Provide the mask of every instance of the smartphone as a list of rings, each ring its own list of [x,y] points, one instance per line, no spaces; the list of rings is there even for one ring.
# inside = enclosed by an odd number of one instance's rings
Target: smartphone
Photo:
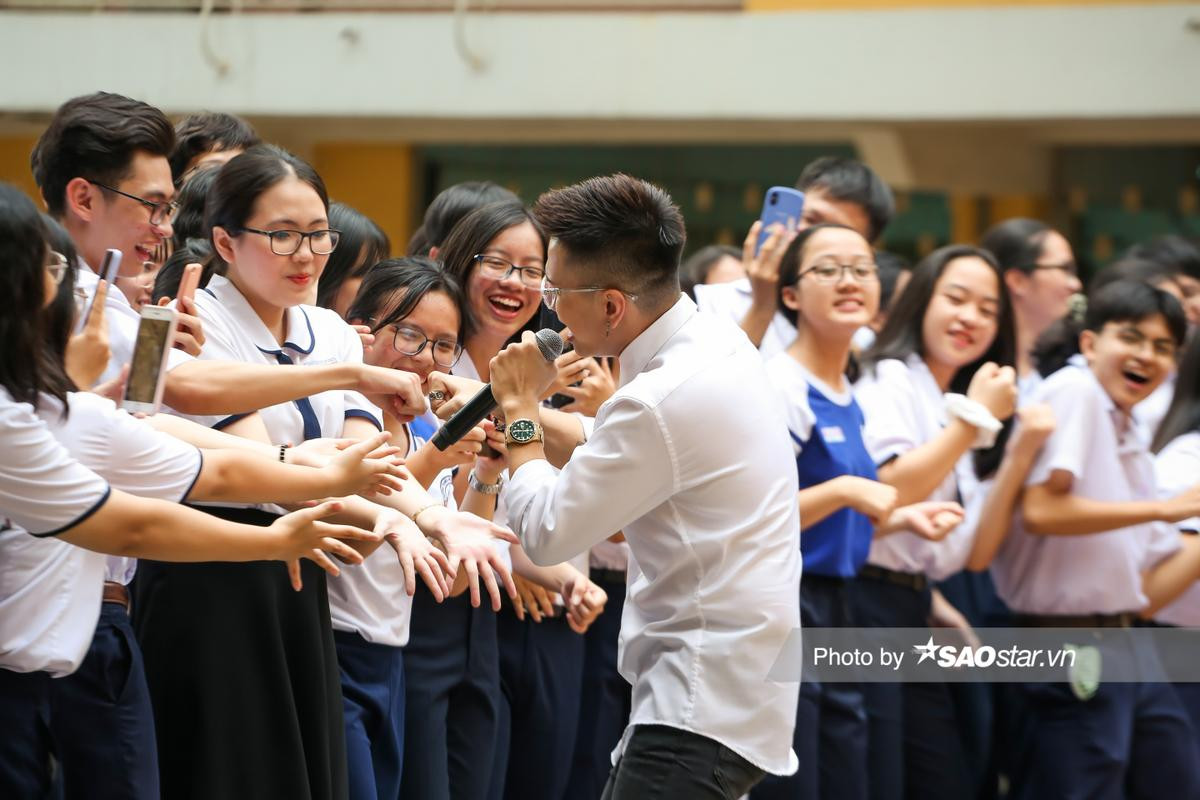
[[[150,414],[157,413],[161,404],[165,379],[165,368],[177,322],[177,314],[173,308],[145,305],[142,310],[122,407],[129,411]]]
[[[177,300],[185,298],[190,301],[194,299],[195,293],[198,287],[203,267],[198,263],[190,263],[184,268],[176,296]]]
[[[101,279],[108,283],[108,292],[119,291],[115,284],[122,258],[122,251],[115,249],[107,249],[99,273]],[[78,322],[78,331],[82,331],[95,303],[96,293],[94,293],[87,307],[86,312],[81,315]]]
[[[804,193],[798,190],[782,186],[775,186],[767,190],[760,218],[762,224],[755,250],[756,255],[771,234],[770,226],[780,224],[787,230],[795,230],[801,221],[804,202]]]

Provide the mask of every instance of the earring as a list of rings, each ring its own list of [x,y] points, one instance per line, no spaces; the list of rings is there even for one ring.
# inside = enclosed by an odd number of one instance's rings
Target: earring
[[[611,322],[606,320],[605,329],[605,338],[608,338],[611,332]]]

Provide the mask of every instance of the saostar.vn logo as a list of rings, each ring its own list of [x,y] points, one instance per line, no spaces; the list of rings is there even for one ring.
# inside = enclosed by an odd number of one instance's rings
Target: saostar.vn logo
[[[937,666],[944,668],[963,668],[1014,667],[1021,668],[1074,666],[1076,651],[1069,647],[1058,650],[1032,649],[1013,647],[998,649],[989,645],[955,647],[951,645],[938,645],[931,634],[926,644],[913,646],[913,650],[919,657],[917,666],[928,660],[934,660]]]

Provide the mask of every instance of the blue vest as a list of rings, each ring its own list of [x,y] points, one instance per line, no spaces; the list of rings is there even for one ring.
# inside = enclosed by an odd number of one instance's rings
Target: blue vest
[[[805,489],[843,475],[852,475],[877,481],[877,470],[862,439],[863,413],[853,398],[848,406],[839,405],[831,401],[814,386],[809,385],[808,402],[816,421],[807,442],[790,433],[802,450],[796,459],[800,488]],[[808,525],[801,519],[801,545],[804,572],[836,577],[853,577],[866,561],[873,535],[873,526],[866,516],[849,508],[842,508],[816,524]]]

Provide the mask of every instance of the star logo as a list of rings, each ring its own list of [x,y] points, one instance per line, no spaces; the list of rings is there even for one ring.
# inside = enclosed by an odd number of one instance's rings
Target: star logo
[[[936,651],[938,647],[935,643],[931,634],[926,644],[913,646],[913,651],[921,656],[917,663],[918,665],[929,659],[933,659]]]

